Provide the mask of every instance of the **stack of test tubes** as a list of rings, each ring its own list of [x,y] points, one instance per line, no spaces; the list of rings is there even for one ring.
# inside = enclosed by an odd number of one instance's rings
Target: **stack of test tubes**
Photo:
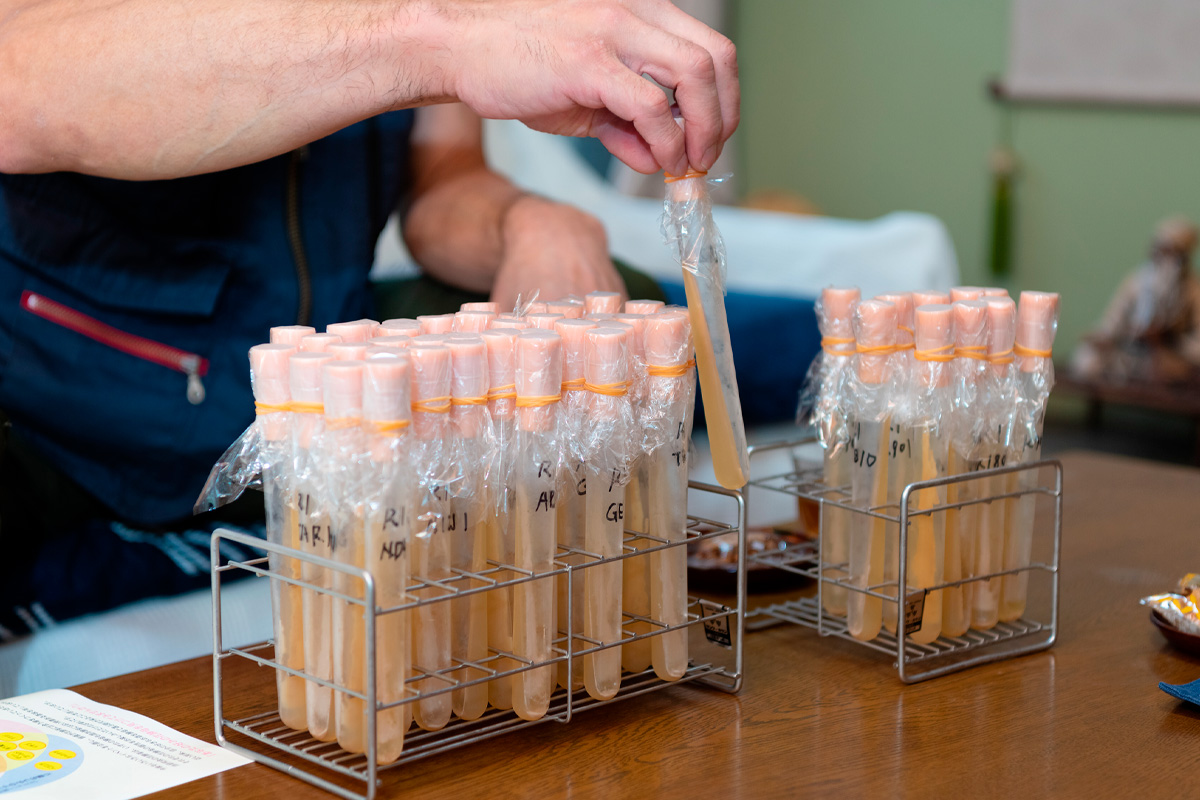
[[[266,497],[268,542],[367,571],[374,585],[376,678],[376,738],[380,765],[399,759],[410,726],[437,731],[453,719],[478,720],[491,706],[533,721],[546,715],[556,686],[608,700],[619,692],[623,673],[651,670],[662,680],[679,680],[688,670],[686,548],[653,546],[686,541],[687,457],[695,395],[693,348],[687,311],[652,301],[621,302],[619,294],[595,292],[580,300],[530,304],[516,313],[500,313],[493,303],[473,303],[452,314],[379,322],[364,320],[329,325],[323,334],[302,325],[273,328],[269,342],[249,351],[257,418],[235,449],[252,449]],[[364,596],[363,577],[272,551],[270,571],[306,585],[272,580],[276,663],[296,672],[276,670],[279,714],[283,724],[356,754],[367,749],[367,705],[351,693],[366,694],[366,618]],[[209,486],[228,486],[230,463],[220,463]]]
[[[887,293],[864,301],[856,288],[826,288],[816,306],[823,347],[811,370],[803,408],[824,449],[823,484],[844,491],[846,502],[829,505],[822,520],[822,560],[831,584],[822,590],[824,613],[844,619],[849,635],[871,642],[885,630],[922,645],[1020,619],[1025,611],[1034,526],[1037,470],[1016,471],[951,482],[910,493],[907,543],[904,549],[905,594],[923,590],[918,620],[900,621],[899,586],[901,551],[895,515],[906,487],[917,482],[1039,461],[1045,408],[1054,379],[1051,350],[1057,326],[1059,295],[1026,290],[1015,303],[1004,289],[958,287],[946,292]],[[879,513],[855,513],[854,509],[872,509]]]

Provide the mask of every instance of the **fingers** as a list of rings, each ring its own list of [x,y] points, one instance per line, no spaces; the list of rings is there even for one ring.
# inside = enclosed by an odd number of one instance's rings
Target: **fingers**
[[[599,100],[616,117],[629,123],[655,161],[655,166],[649,170],[637,142],[631,141],[629,129],[612,123],[601,115],[596,116],[599,124],[593,132],[612,152],[636,170],[648,173],[661,168],[672,174],[684,174],[688,164],[684,135],[674,120],[669,101],[661,89],[622,65],[611,69],[599,92]]]
[[[707,70],[707,65],[699,64],[695,53],[687,54],[694,68],[690,77],[701,82],[687,88],[699,88],[705,79],[711,79],[711,90],[715,92],[719,108],[720,130],[713,136],[713,124],[707,119],[712,112],[708,105],[707,92],[690,91],[681,96],[678,86],[666,83],[655,75],[655,80],[677,89],[676,96],[687,124],[687,149],[691,165],[708,170],[719,155],[723,144],[736,129],[740,121],[740,88],[735,47],[729,39],[681,10],[671,3],[653,0],[632,5],[633,10],[642,20],[704,51],[711,68],[711,78],[699,72]]]
[[[646,142],[637,132],[631,123],[616,117],[608,111],[597,112],[598,122],[594,123],[590,134],[601,141],[610,153],[636,171],[645,174],[653,174],[662,169]]]

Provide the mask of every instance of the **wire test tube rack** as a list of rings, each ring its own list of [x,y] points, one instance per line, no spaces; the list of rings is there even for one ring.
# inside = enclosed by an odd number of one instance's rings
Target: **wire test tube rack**
[[[689,493],[706,493],[727,499],[718,503],[730,511],[717,520],[689,515],[686,537],[672,542],[627,528],[621,555],[610,558],[560,544],[554,571],[535,573],[489,560],[489,568],[476,574],[457,570],[450,580],[416,582],[407,592],[434,587],[442,594],[386,609],[375,605],[375,584],[370,572],[227,529],[217,529],[211,541],[214,716],[217,743],[246,757],[285,772],[349,800],[374,800],[381,783],[380,772],[547,721],[570,722],[575,713],[693,680],[735,694],[743,682],[743,631],[745,599],[745,499],[741,493],[694,481],[689,483]],[[489,649],[488,657],[474,662],[453,661],[450,667],[432,673],[414,666],[403,699],[390,703],[378,703],[376,633],[379,616],[410,612],[418,607],[537,580],[556,580],[563,575],[568,583],[566,620],[559,620],[550,660],[535,663],[511,653]],[[595,701],[583,689],[573,692],[557,687],[544,718],[524,721],[511,710],[488,709],[478,720],[455,719],[438,731],[408,730],[399,759],[386,765],[378,764],[376,728],[378,712],[429,697],[531,670],[565,663],[570,686],[579,656],[681,629],[689,630],[689,664],[683,676],[674,682],[658,679],[652,668],[623,675],[619,692],[610,700]],[[235,570],[300,586],[364,608],[366,688],[362,693],[275,662],[273,641],[240,648],[223,642],[221,585],[226,574]],[[738,536],[739,564],[735,607],[688,594],[686,622],[673,625],[642,615],[624,614],[621,643],[602,644],[571,628],[571,587],[585,569],[729,534]],[[262,712],[232,720],[225,715],[226,663],[230,659],[242,659],[309,680],[365,702],[366,753],[355,755],[285,725],[278,715],[274,685],[263,693]],[[220,544],[225,541],[295,559],[350,576],[362,582],[362,599],[271,571],[267,557],[239,560],[224,558]],[[413,685],[427,685],[434,680],[443,688],[418,690]],[[500,658],[518,666],[505,670],[498,669]],[[650,631],[637,634],[631,627],[636,623]],[[519,576],[502,581],[496,577],[506,573]],[[477,677],[463,680],[464,668]],[[245,744],[229,741],[232,732]]]
[[[743,490],[748,508],[752,489],[781,492],[818,505],[822,528],[831,507],[851,515],[866,515],[892,523],[898,530],[897,579],[861,587],[851,582],[847,563],[831,563],[825,556],[825,536],[819,534],[815,561],[809,547],[749,554],[750,562],[789,571],[815,580],[817,593],[746,611],[746,630],[753,631],[787,622],[816,630],[820,636],[838,637],[891,656],[902,682],[915,683],[991,662],[1045,650],[1053,645],[1057,636],[1063,473],[1060,461],[1048,459],[914,482],[904,487],[898,502],[865,508],[851,503],[849,487],[824,484],[822,463],[802,458],[801,448],[816,446],[815,436],[749,447],[753,477]],[[909,531],[913,519],[962,507],[1010,500],[1027,495],[1050,499],[1052,524],[1034,527],[1034,552],[1049,550],[1048,557],[1018,567],[994,571],[921,589],[907,585]],[[1042,576],[1047,586],[1039,587],[1045,596],[1039,619],[1027,613],[1010,622],[1001,621],[985,631],[972,627],[962,636],[942,636],[927,644],[914,642],[904,630],[905,614],[920,617],[919,607],[929,592],[1021,573]],[[829,585],[875,597],[897,609],[897,632],[882,631],[871,641],[862,641],[849,634],[846,617],[830,614],[824,606],[824,592]],[[959,502],[937,504],[926,509],[914,510],[910,501],[918,491],[957,484],[980,483],[989,477],[1031,472],[1033,479],[1020,488],[1001,494],[984,494]],[[762,477],[754,477],[755,455],[782,450],[792,451],[794,469]],[[899,612],[897,586],[906,586],[904,614]]]

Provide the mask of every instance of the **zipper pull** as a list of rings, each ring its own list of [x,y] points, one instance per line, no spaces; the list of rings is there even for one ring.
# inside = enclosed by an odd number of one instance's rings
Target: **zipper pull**
[[[206,392],[199,373],[200,360],[197,356],[182,360],[181,364],[187,375],[187,390],[186,395],[190,404],[197,405],[203,403],[206,397]]]

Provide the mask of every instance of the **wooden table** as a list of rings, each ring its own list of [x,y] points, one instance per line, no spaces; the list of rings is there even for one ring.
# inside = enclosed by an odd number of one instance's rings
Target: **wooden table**
[[[431,798],[597,796],[718,798],[797,796],[1124,796],[1163,797],[1194,784],[1200,741],[1200,709],[1176,701],[1156,688],[1159,681],[1178,683],[1200,678],[1200,661],[1167,647],[1136,600],[1171,586],[1184,572],[1200,570],[1200,470],[1078,452],[1067,456],[1060,642],[1050,651],[907,686],[899,681],[889,660],[852,645],[794,627],[778,627],[747,635],[747,682],[740,696],[685,685],[582,714],[566,726],[553,722],[386,772],[384,796]],[[77,687],[84,696],[140,712],[206,741],[213,741],[210,659],[203,658]],[[255,763],[155,795],[161,798],[328,798],[308,785]],[[267,671],[246,664],[266,692],[274,685]]]

